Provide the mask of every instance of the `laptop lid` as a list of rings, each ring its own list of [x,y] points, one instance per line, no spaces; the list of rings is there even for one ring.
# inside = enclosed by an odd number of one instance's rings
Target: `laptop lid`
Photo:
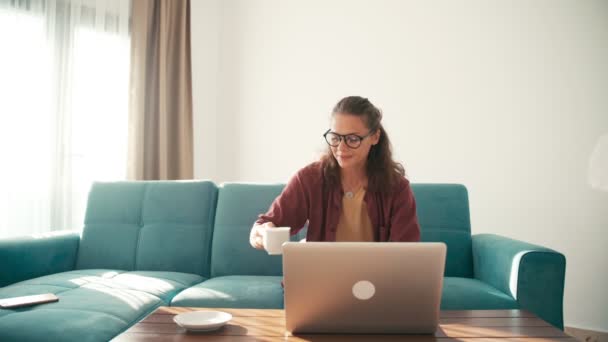
[[[318,242],[286,243],[283,249],[283,273],[284,277],[286,330],[294,333],[434,333],[438,325],[446,251],[446,245],[442,243]]]

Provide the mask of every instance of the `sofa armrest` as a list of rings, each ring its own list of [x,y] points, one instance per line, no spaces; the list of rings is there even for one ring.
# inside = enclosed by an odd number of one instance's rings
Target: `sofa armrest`
[[[516,299],[521,309],[528,310],[548,322],[563,330],[563,301],[566,259],[563,254],[547,248],[492,234],[472,235],[472,240],[474,271],[475,278],[493,286]]]
[[[0,239],[0,288],[23,280],[30,279],[41,276],[74,269],[80,238],[79,233],[69,232],[60,232],[43,235],[43,237],[25,237],[5,239]]]

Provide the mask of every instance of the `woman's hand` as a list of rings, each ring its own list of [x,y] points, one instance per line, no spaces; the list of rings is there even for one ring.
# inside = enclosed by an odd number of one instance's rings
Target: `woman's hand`
[[[252,247],[257,249],[262,250],[264,249],[263,238],[263,232],[267,229],[271,228],[276,226],[271,222],[266,222],[268,223],[260,224],[254,224],[251,230],[250,235],[250,243]]]

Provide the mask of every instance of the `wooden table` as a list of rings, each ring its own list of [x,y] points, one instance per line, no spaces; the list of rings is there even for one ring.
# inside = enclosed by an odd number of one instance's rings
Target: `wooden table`
[[[161,307],[116,338],[115,341],[276,341],[443,341],[577,341],[576,340],[532,314],[521,310],[483,310],[441,311],[439,328],[434,335],[321,335],[311,334],[292,336],[285,332],[284,310],[256,309],[226,309],[212,308],[208,310],[219,310],[231,313],[234,317],[227,325],[213,332],[201,333],[188,332],[173,322],[173,316],[180,313],[197,310],[204,310],[205,308]]]

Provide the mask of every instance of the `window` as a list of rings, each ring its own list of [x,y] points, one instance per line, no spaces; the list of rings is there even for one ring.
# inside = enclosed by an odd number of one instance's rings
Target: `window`
[[[23,235],[63,229],[82,229],[87,194],[93,180],[118,180],[126,178],[130,42],[128,30],[130,2],[115,0],[82,1],[23,1],[0,4],[0,97],[0,190],[0,237]]]

